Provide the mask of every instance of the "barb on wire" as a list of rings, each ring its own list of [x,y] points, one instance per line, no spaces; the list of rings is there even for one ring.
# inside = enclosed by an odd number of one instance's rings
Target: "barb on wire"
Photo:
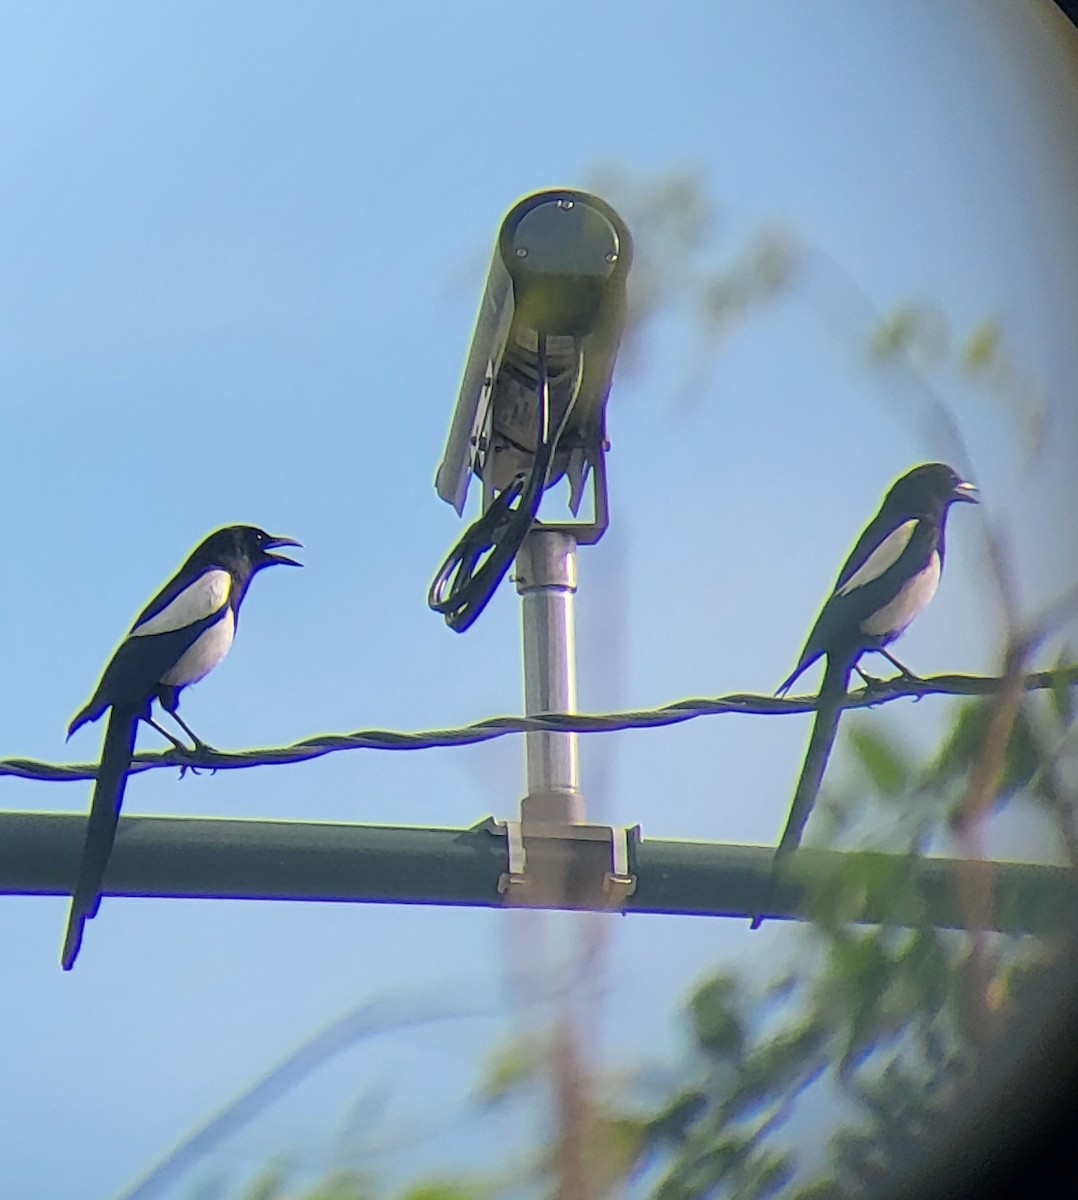
[[[781,697],[741,693],[712,698],[687,699],[653,709],[599,714],[545,714],[489,718],[463,727],[410,733],[369,729],[346,734],[317,735],[286,746],[233,751],[211,749],[138,753],[131,764],[132,773],[167,767],[221,769],[236,769],[300,762],[347,750],[419,750],[471,745],[514,734],[549,731],[588,734],[662,727],[726,713],[753,715],[802,714],[816,710],[817,696]],[[910,697],[916,699],[936,695],[976,696],[998,693],[1005,685],[1004,678],[951,674],[918,679],[901,676],[888,680],[879,680],[849,693],[842,705],[846,709],[871,707]],[[55,764],[25,759],[0,759],[0,776],[55,782],[93,779],[97,773],[97,763]],[[1030,692],[1078,685],[1078,663],[1024,675],[1021,688]]]

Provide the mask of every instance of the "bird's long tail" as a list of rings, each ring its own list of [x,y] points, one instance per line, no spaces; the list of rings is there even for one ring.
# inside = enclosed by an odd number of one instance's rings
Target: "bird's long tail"
[[[847,659],[828,656],[826,668],[818,697],[815,720],[786,826],[772,860],[771,868],[763,897],[757,908],[750,927],[755,930],[762,922],[772,902],[778,874],[785,858],[798,847],[806,824],[816,800],[835,739],[842,710],[841,702],[847,691],[853,663]]]
[[[134,748],[138,718],[137,711],[113,708],[110,714],[88,820],[78,877],[73,894],[68,924],[61,957],[62,969],[71,970],[79,951],[85,922],[96,915],[100,902],[100,888],[114,842],[128,772]]]

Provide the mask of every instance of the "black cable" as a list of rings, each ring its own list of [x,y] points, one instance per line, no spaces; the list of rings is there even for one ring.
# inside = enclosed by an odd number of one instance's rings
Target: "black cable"
[[[518,474],[462,536],[439,568],[428,592],[428,605],[434,611],[442,614],[450,628],[458,632],[466,631],[484,609],[506,572],[535,521],[543,493],[548,485],[555,449],[574,406],[580,375],[556,431],[551,430],[552,412],[545,334],[537,334],[537,431],[536,448],[530,472]]]
[[[210,749],[136,753],[132,763],[132,773],[191,764],[214,769],[241,769],[306,762],[328,754],[357,750],[405,752],[473,745],[510,735],[535,732],[567,732],[595,734],[667,727],[721,714],[764,715],[803,714],[817,711],[819,700],[816,696],[778,697],[771,695],[735,694],[709,698],[691,698],[651,709],[594,714],[546,714],[492,717],[462,727],[411,732],[369,729],[340,734],[315,735],[286,746],[227,751]],[[950,674],[915,680],[899,677],[850,692],[841,703],[844,710],[874,708],[906,698],[918,699],[927,696],[953,696],[974,697],[996,695],[1012,683],[1004,678]],[[5,777],[47,782],[81,781],[96,778],[97,762],[53,764],[22,758],[0,759],[0,779]],[[1078,664],[1072,663],[1055,669],[1027,674],[1021,684],[1026,691],[1078,688]]]

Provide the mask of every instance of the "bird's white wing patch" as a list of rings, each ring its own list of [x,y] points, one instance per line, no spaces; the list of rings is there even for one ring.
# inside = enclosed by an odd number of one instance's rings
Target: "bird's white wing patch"
[[[183,687],[199,681],[224,659],[231,647],[235,630],[235,622],[232,610],[228,607],[220,619],[202,633],[171,668],[161,676],[161,683],[177,687]]]
[[[904,522],[889,533],[869,555],[863,564],[842,584],[836,590],[835,595],[846,595],[859,587],[871,583],[897,562],[910,541],[919,521],[914,518]]]
[[[901,633],[929,603],[937,590],[941,573],[940,557],[937,551],[933,551],[927,565],[907,582],[890,602],[861,623],[861,630],[870,636],[891,637]]]
[[[163,633],[188,627],[221,610],[228,601],[232,579],[229,572],[219,567],[204,572],[178,594],[163,608],[136,626],[128,636],[136,637]]]

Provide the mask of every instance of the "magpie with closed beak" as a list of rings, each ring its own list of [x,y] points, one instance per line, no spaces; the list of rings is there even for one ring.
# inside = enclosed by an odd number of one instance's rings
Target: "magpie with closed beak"
[[[975,485],[962,480],[949,465],[929,462],[913,469],[893,483],[875,517],[861,534],[812,629],[795,669],[776,692],[783,696],[802,673],[823,656],[826,660],[813,728],[788,820],[777,848],[763,898],[750,925],[757,929],[771,902],[778,868],[788,854],[797,848],[817,795],[836,734],[850,675],[866,651],[883,653],[906,677],[913,674],[886,650],[932,600],[940,581],[945,551],[945,527],[949,507],[956,502],[977,503]]]
[[[109,662],[89,703],[74,717],[68,731],[69,738],[85,723],[97,720],[111,707],[86,830],[84,846],[61,958],[63,968],[70,971],[79,952],[85,922],[97,914],[104,872],[113,847],[139,720],[150,724],[181,749],[183,744],[152,719],[151,706],[155,699],[193,739],[196,749],[205,746],[177,714],[181,690],[205,677],[227,655],[234,637],[241,605],[253,576],[263,568],[279,564],[301,566],[294,559],[271,552],[281,546],[302,546],[292,538],[273,536],[253,526],[234,525],[209,535],[140,614]]]

